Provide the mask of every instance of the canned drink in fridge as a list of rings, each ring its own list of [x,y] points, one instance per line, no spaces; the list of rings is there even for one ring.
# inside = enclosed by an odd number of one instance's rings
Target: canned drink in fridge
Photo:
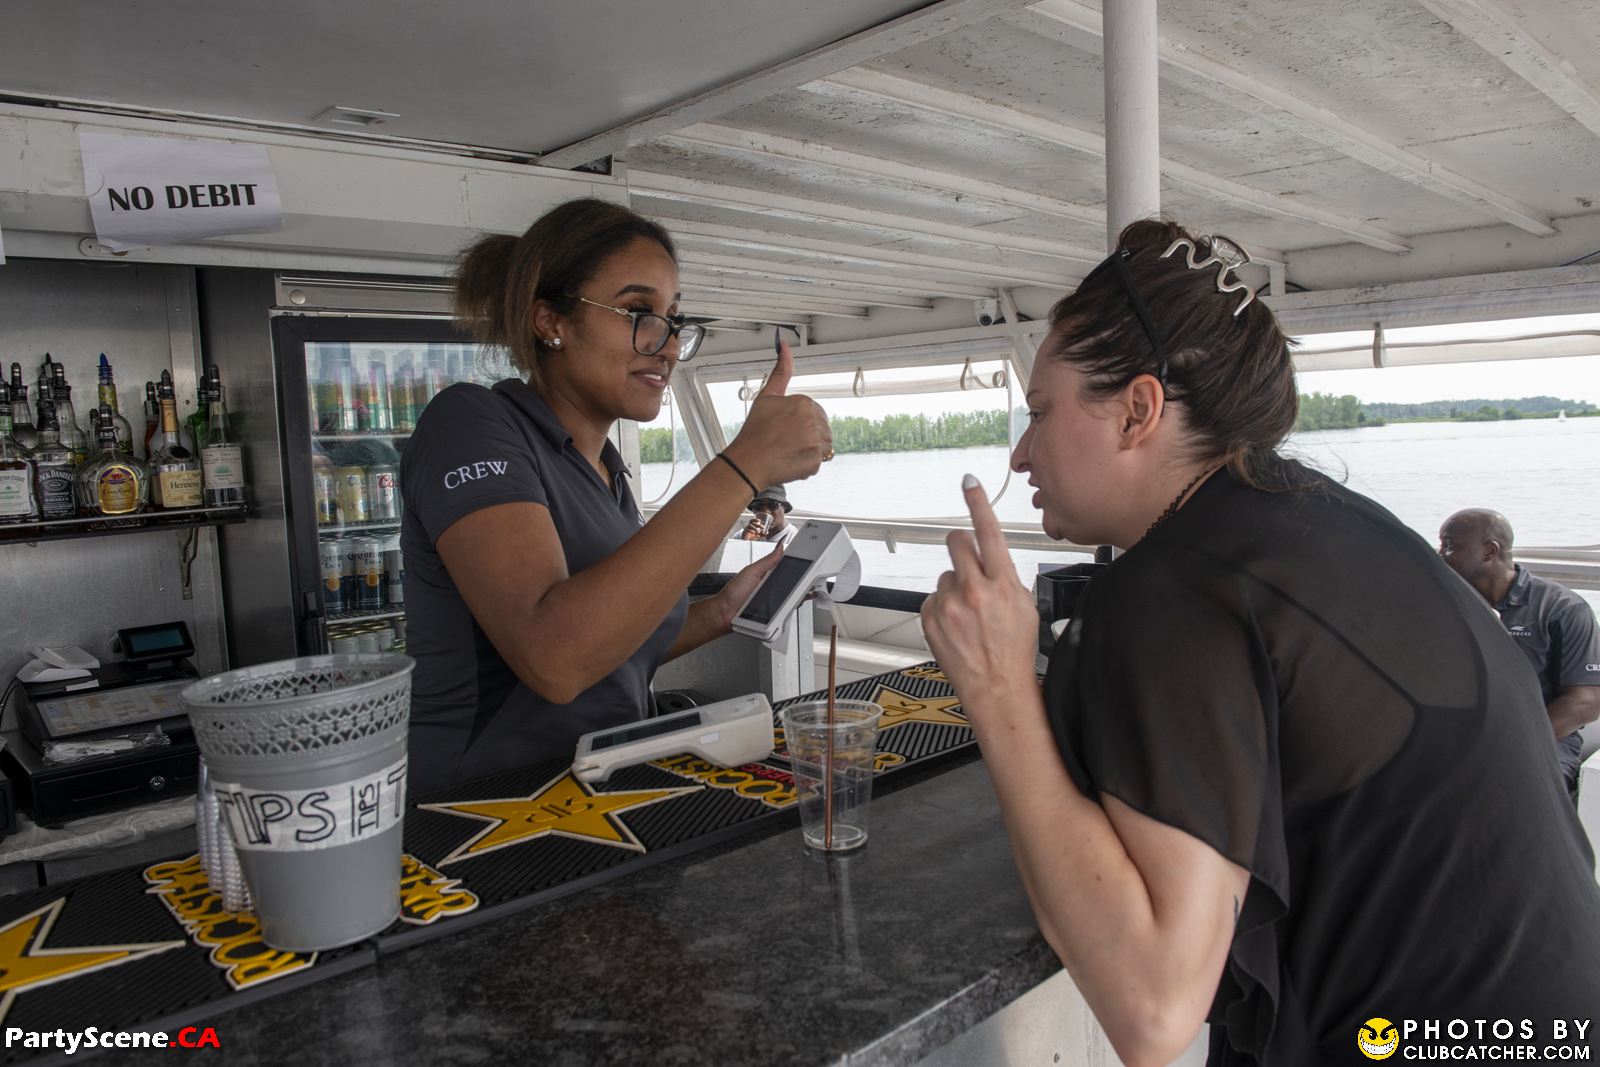
[[[403,555],[398,546],[398,538],[385,543],[382,553],[385,593],[385,600],[389,605],[398,607],[404,605],[404,564]]]
[[[326,467],[317,467],[313,469],[314,501],[318,526],[331,526],[340,524],[340,513],[337,483],[333,470]]]
[[[330,639],[330,651],[335,654],[354,654],[360,651],[358,639],[352,636],[342,636]]]
[[[370,505],[366,468],[358,466],[345,466],[334,469],[340,521],[345,524],[363,524],[371,521]]]
[[[371,432],[385,432],[393,430],[392,402],[386,365],[375,358],[368,366],[368,381],[365,399],[365,424],[363,428]],[[382,357],[382,352],[375,352],[373,357]]]
[[[403,616],[391,621],[391,628],[394,634],[395,643],[403,645],[406,637],[406,620]]]
[[[360,430],[360,413],[355,370],[347,355],[334,368],[332,379],[332,397],[334,409],[333,431],[339,433],[354,433]]]
[[[335,540],[321,542],[319,550],[323,592],[324,610],[328,613],[338,613],[348,610],[345,595],[344,573],[345,567],[345,554],[342,542]]]
[[[357,598],[354,607],[362,610],[382,608],[382,575],[380,542],[374,538],[352,538],[350,552],[355,565]]]
[[[389,464],[367,466],[366,473],[368,502],[370,519],[375,522],[398,521],[401,513],[397,468]]]
[[[389,651],[393,649],[396,640],[393,630],[386,626],[376,631],[376,635],[378,640],[379,651]]]

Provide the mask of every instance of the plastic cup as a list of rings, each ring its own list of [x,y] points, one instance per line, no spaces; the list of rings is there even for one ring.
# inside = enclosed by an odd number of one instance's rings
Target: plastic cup
[[[836,699],[833,726],[828,725],[827,703],[823,700],[802,702],[783,708],[781,715],[801,816],[803,842],[808,848],[828,852],[848,851],[866,844],[868,834],[867,821],[881,708],[870,701]],[[832,738],[830,767],[829,734]]]

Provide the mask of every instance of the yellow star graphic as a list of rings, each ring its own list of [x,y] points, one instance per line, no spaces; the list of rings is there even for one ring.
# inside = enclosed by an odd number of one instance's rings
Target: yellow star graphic
[[[439,862],[439,866],[550,835],[565,837],[643,852],[647,849],[618,817],[619,812],[656,803],[678,795],[701,791],[703,785],[681,788],[596,793],[565,772],[529,796],[475,801],[419,805],[423,809],[484,820],[490,824]]]
[[[0,1020],[4,1019],[18,993],[40,987],[184,946],[186,941],[176,941],[105,946],[44,947],[44,943],[67,899],[58,898],[0,928]]]
[[[876,695],[870,699],[881,707],[880,732],[912,721],[963,726],[969,725],[965,717],[952,710],[959,707],[961,701],[955,696],[932,698],[916,698],[881,684]]]

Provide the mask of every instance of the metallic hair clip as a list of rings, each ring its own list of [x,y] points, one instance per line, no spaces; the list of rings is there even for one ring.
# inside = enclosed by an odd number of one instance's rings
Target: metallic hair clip
[[[1228,238],[1220,238],[1237,249],[1243,257],[1242,261],[1232,262],[1225,260],[1215,252],[1217,237],[1211,239],[1212,252],[1205,260],[1197,260],[1198,250],[1195,244],[1187,238],[1178,238],[1163,252],[1160,258],[1169,258],[1180,246],[1186,249],[1187,269],[1196,270],[1203,269],[1214,264],[1218,266],[1216,288],[1219,293],[1242,292],[1246,295],[1231,314],[1236,317],[1255,299],[1256,293],[1247,283],[1236,277],[1231,284],[1227,279],[1228,272],[1243,264],[1252,262],[1249,253]]]

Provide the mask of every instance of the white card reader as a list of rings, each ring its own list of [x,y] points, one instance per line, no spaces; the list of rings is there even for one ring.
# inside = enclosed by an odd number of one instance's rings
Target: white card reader
[[[772,706],[764,695],[756,693],[583,735],[579,740],[572,769],[575,777],[586,782],[607,781],[614,770],[683,753],[692,753],[721,766],[736,767],[769,757],[775,748]]]
[[[860,580],[860,561],[843,524],[813,520],[807,522],[784,549],[784,557],[763,580],[736,614],[732,626],[733,631],[767,642],[773,641],[783,631],[788,619],[809,593],[816,591],[820,597],[826,596],[826,580],[837,577],[831,601],[845,601],[854,595]]]

